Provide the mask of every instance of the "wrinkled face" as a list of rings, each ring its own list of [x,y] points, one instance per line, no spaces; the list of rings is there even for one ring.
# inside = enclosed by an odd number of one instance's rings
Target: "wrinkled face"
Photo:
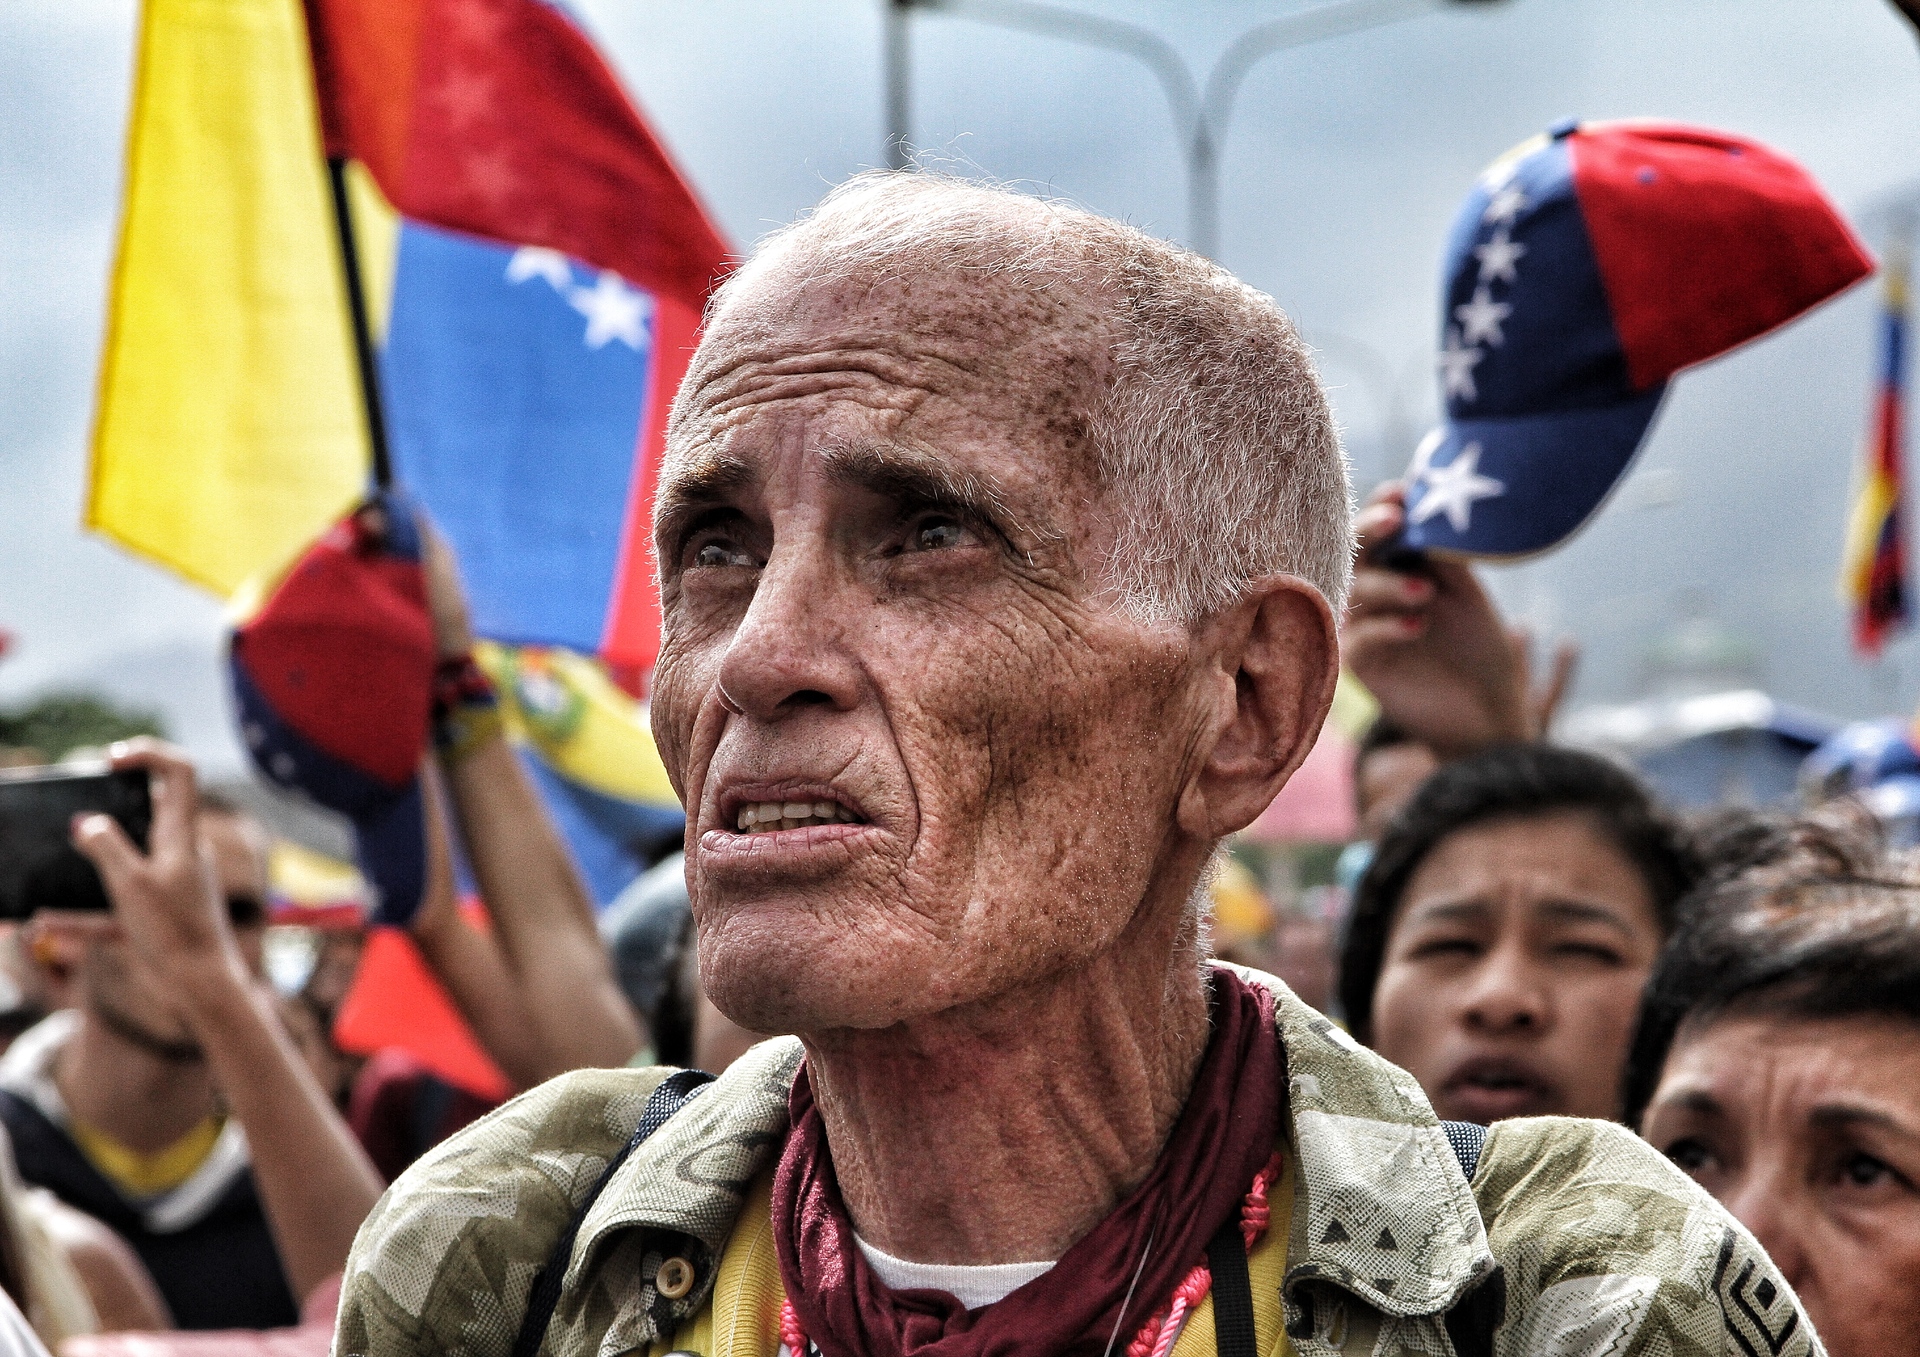
[[[689,811],[687,874],[699,930],[702,984],[727,1016],[758,1032],[884,1026],[1040,981],[1106,947],[1165,899],[1177,913],[1207,846],[1174,850],[1173,807],[1195,761],[1202,716],[1189,690],[1188,630],[1145,626],[1122,614],[1098,584],[1113,537],[1077,416],[1100,377],[1107,339],[1082,300],[941,277],[762,290],[762,303],[736,302],[714,323],[682,400],[683,422],[661,485],[656,532],[663,583],[664,633],[652,704],[655,737]]]
[[[1677,1037],[1643,1122],[1643,1135],[1701,1183],[1758,1237],[1798,1294],[1832,1357],[1920,1352],[1920,1031],[1907,1021],[1869,1017],[1821,1020],[1758,1015],[1723,1017]]]
[[[187,1049],[193,1045],[188,1027],[166,995],[164,985],[124,941],[89,943],[82,971],[87,1003],[106,1018],[110,1025]],[[254,974],[262,975],[265,906],[268,890],[265,838],[258,826],[246,817],[210,811],[197,817],[201,846],[213,870],[216,887],[227,902],[241,950]]]
[[[1485,1124],[1505,1117],[1549,1114],[1618,1117],[1622,1072],[1641,993],[1663,939],[1647,886],[1633,864],[1579,814],[1563,814],[1503,819],[1463,828],[1439,842],[1413,872],[1392,929],[1372,1011],[1374,1046],[1416,1076],[1441,1117]]]

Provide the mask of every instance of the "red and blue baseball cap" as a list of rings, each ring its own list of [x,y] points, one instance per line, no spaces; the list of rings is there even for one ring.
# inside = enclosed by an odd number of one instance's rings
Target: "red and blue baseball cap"
[[[1476,182],[1453,225],[1446,254],[1439,368],[1447,418],[1421,444],[1408,471],[1405,549],[1518,558],[1556,546],[1593,515],[1638,453],[1673,375],[1771,332],[1870,274],[1873,261],[1815,182],[1797,165],[1757,142],[1685,125],[1645,122],[1581,124],[1570,119],[1502,157]]]
[[[233,631],[229,665],[243,736],[255,764],[267,778],[346,816],[353,825],[359,864],[375,894],[374,921],[401,925],[411,920],[424,895],[426,872],[425,814],[419,768],[429,740],[432,693],[437,654],[421,556],[421,536],[413,505],[398,491],[377,493],[327,533],[295,563],[254,616]]]

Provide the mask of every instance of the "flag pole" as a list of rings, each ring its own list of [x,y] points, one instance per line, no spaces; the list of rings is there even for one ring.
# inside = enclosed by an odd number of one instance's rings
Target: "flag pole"
[[[329,156],[327,162],[336,230],[342,257],[365,416],[370,443],[373,476],[376,487],[384,489],[392,484],[392,471],[377,366],[349,199],[345,157]]]

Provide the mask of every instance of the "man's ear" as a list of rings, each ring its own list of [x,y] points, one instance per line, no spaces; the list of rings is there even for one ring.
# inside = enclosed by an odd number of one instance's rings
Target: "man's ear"
[[[1247,826],[1262,812],[1310,752],[1331,704],[1339,670],[1334,618],[1323,594],[1295,576],[1276,576],[1260,582],[1250,596],[1206,625],[1215,659],[1219,702],[1213,745],[1181,798],[1178,814],[1182,828],[1198,837],[1214,839]]]

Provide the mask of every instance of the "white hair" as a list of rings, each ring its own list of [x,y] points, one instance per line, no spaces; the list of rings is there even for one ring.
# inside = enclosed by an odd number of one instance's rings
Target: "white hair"
[[[1193,621],[1236,603],[1260,577],[1288,573],[1315,585],[1338,615],[1351,578],[1352,552],[1347,470],[1337,431],[1305,346],[1275,301],[1198,254],[1078,208],[924,170],[860,174],[832,190],[810,214],[766,237],[711,300],[709,327],[776,274],[782,285],[824,279],[962,272],[1036,294],[1067,286],[1104,314],[1112,345],[1107,379],[1089,409],[1080,411],[1118,530],[1109,580],[1128,612],[1146,622]],[[697,357],[683,390],[694,386],[701,366]]]

